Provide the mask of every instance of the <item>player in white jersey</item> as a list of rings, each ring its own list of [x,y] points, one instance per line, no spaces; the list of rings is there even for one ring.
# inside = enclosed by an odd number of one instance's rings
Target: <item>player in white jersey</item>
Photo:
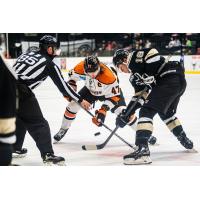
[[[76,89],[77,87],[76,82],[81,80],[85,80],[85,86],[79,91],[79,95],[90,103],[92,104],[97,101],[101,101],[103,102],[100,109],[95,111],[95,116],[91,121],[98,126],[102,126],[102,123],[105,121],[106,113],[110,110],[117,106],[120,99],[120,89],[117,76],[110,68],[101,62],[99,60],[96,56],[88,56],[82,61],[73,68],[69,73],[69,79],[68,83]],[[55,142],[60,141],[64,136],[70,127],[72,123],[76,117],[77,112],[79,111],[80,107],[75,101],[71,101],[67,107],[64,115],[61,127],[58,133],[54,137]],[[132,120],[134,122],[134,116]]]

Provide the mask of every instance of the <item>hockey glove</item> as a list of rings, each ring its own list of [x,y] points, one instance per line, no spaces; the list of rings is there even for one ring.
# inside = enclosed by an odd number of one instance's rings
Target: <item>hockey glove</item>
[[[127,125],[129,121],[129,117],[126,116],[125,113],[126,110],[124,109],[121,114],[118,115],[116,119],[116,126],[120,126],[118,127],[122,128]]]
[[[132,82],[136,82],[134,83],[138,86],[146,86],[150,89],[152,89],[152,87],[155,83],[155,79],[154,76],[148,76],[147,74],[143,74],[142,76],[138,73],[134,73],[136,74],[131,75],[130,81]]]
[[[102,127],[102,123],[104,123],[106,115],[106,113],[107,111],[103,108],[100,109],[95,111],[95,117],[92,118],[92,122],[96,125],[100,127],[101,125]]]

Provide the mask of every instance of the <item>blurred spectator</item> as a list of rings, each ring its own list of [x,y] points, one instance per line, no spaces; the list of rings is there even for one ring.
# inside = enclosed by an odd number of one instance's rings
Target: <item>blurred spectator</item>
[[[186,47],[192,47],[192,41],[186,37],[186,45],[185,43]]]
[[[118,49],[118,45],[117,45],[116,41],[112,41],[112,50],[114,50]]]
[[[106,49],[107,51],[111,51],[112,49],[112,45],[111,41],[108,41],[107,46],[106,44]]]
[[[145,48],[151,48],[152,46],[152,44],[149,39],[147,39],[145,44]]]
[[[139,49],[142,49],[144,45],[142,38],[141,40],[140,38],[139,43]]]
[[[185,47],[185,53],[188,54],[192,54],[192,48],[193,44],[192,46],[192,41],[186,37],[185,40],[185,45],[186,49]]]
[[[169,48],[172,48],[174,45],[174,41],[172,37],[171,36],[169,44],[167,44],[169,45],[165,47]]]
[[[179,39],[177,38],[179,37],[175,37],[174,42],[174,47],[182,46],[181,45],[181,43]]]
[[[143,44],[143,40],[141,38],[140,40],[136,40],[135,43],[135,49],[137,50],[142,49],[144,45]]]
[[[104,51],[106,47],[106,45],[105,40],[103,40],[98,49],[100,51]]]
[[[67,52],[63,52],[62,56],[86,56],[91,54],[95,54],[98,56],[112,56],[113,52],[117,49],[122,48],[128,50],[138,50],[143,48],[147,48],[156,47],[164,56],[170,53],[174,54],[180,54],[180,51],[182,51],[186,54],[196,54],[198,46],[200,48],[200,34],[184,33],[179,34],[175,33],[116,33],[103,33],[89,34],[83,33],[85,34],[81,34],[73,36],[73,40],[81,40],[86,38],[94,40],[94,46],[95,50],[93,49],[92,51],[85,48],[83,48],[78,52],[72,54],[74,55],[68,54],[68,50],[64,50]],[[19,43],[24,40],[20,39],[20,41],[17,36],[10,35],[13,38],[12,45],[10,45],[9,54],[12,50],[12,56],[16,56],[20,50],[21,47]],[[66,42],[66,37],[63,36],[62,39],[63,43]],[[6,34],[0,34],[0,40],[2,36]],[[58,34],[60,39],[60,35],[63,34]],[[4,40],[5,42],[5,37]]]
[[[0,34],[0,51],[5,53],[6,49],[5,43],[5,39],[3,34]]]
[[[180,40],[177,39],[179,38],[175,38],[175,40],[172,36],[171,39],[167,47],[168,48],[176,47],[181,46],[181,44]]]

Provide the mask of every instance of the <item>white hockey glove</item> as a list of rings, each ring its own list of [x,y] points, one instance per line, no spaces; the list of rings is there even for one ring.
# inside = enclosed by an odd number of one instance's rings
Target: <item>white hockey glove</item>
[[[137,86],[138,85],[145,85],[149,87],[149,89],[152,89],[152,84],[155,84],[155,77],[153,76],[148,76],[147,74],[143,74],[142,77],[139,73],[135,73],[134,76],[134,80]]]

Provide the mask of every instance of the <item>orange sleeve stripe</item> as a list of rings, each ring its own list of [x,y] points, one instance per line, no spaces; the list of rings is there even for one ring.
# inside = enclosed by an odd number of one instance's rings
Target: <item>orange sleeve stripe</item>
[[[85,74],[84,67],[84,61],[82,61],[74,67],[74,72],[78,74],[83,75]]]
[[[107,66],[102,63],[100,63],[101,71],[101,72],[96,78],[98,81],[102,83],[107,85],[112,84],[116,81],[116,78],[114,74]]]
[[[75,118],[76,116],[76,114],[73,114],[69,112],[66,110],[64,114],[66,117],[71,118]]]
[[[117,102],[121,99],[120,98],[119,96],[115,96],[111,98],[112,101]]]

